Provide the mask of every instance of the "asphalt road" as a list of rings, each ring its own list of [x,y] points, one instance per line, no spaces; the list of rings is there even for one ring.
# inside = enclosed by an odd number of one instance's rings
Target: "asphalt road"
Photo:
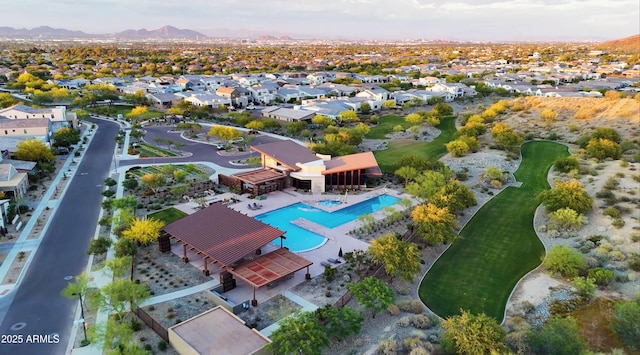
[[[171,141],[183,143],[185,145],[179,149],[193,154],[188,157],[162,158],[148,158],[125,160],[119,162],[120,166],[128,166],[140,164],[161,163],[175,163],[205,161],[214,163],[223,167],[234,168],[238,167],[229,163],[230,160],[242,158],[238,156],[233,157],[217,155],[217,149],[212,145],[199,143],[187,140],[182,138],[179,133],[169,132],[172,126],[153,126],[145,128],[146,133],[143,139],[150,144],[159,146],[163,148],[168,148],[162,143],[158,143],[154,140],[158,138],[173,140]],[[258,135],[253,138],[250,144],[255,145],[273,142],[279,139],[262,135]],[[177,148],[171,147],[174,151]]]
[[[19,341],[17,336],[22,335],[22,344],[0,344],[0,353],[16,355],[51,354],[56,355],[64,353],[68,344],[78,300],[68,299],[61,295],[61,290],[70,282],[64,277],[78,275],[86,267],[88,259],[86,252],[89,243],[95,232],[100,208],[102,185],[110,169],[115,145],[114,139],[119,128],[116,123],[99,120],[94,120],[98,127],[96,134],[88,148],[75,176],[71,180],[65,194],[19,287],[10,294],[0,299],[0,312],[7,312],[0,326],[0,335],[11,335],[15,337],[4,337],[0,340],[12,340]],[[47,344],[27,344],[28,335],[49,335],[58,334],[60,340]]]

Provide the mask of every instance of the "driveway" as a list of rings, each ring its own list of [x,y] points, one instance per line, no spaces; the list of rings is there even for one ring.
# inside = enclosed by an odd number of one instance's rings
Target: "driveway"
[[[180,132],[171,132],[172,126],[151,126],[145,128],[146,133],[143,139],[148,143],[154,145],[164,148],[168,148],[164,144],[156,143],[156,139],[168,139],[185,145],[179,149],[192,155],[181,157],[157,158],[147,158],[123,160],[119,160],[119,166],[126,166],[142,164],[197,162],[202,161],[211,162],[223,167],[232,168],[238,168],[228,161],[241,158],[243,156],[229,156],[219,155],[215,146],[201,142],[195,142],[181,137]],[[279,139],[263,135],[256,135],[251,143],[253,145],[268,143],[276,141]],[[249,155],[248,152],[244,157]],[[171,147],[175,150],[177,148]]]
[[[69,278],[80,273],[86,268],[88,260],[86,249],[95,232],[100,208],[102,185],[109,171],[115,145],[115,137],[120,127],[115,123],[99,120],[91,120],[98,128],[75,175],[70,181],[66,191],[34,257],[19,286],[6,296],[0,299],[0,312],[6,313],[0,327],[0,335],[22,335],[22,344],[0,344],[0,353],[16,355],[50,354],[55,355],[64,354],[70,338],[71,328],[78,305],[78,300],[68,299],[61,295],[61,291],[69,282]],[[51,337],[49,343],[27,343],[27,335],[46,335],[57,334],[59,338]]]

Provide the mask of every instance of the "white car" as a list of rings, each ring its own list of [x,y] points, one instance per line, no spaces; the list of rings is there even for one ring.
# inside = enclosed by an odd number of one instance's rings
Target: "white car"
[[[244,138],[242,137],[240,137],[236,139],[229,140],[229,143],[239,143],[244,141]]]

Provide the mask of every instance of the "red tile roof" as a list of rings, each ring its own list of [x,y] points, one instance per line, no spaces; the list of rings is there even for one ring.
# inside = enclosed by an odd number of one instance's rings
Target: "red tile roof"
[[[198,252],[224,265],[228,266],[260,248],[284,234],[284,232],[238,212],[218,203],[205,208],[164,227],[163,230],[173,237],[194,248]]]

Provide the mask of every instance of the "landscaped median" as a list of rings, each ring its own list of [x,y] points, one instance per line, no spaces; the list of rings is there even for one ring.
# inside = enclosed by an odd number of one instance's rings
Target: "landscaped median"
[[[503,319],[505,307],[511,292],[519,280],[526,274],[540,264],[544,255],[544,247],[534,231],[533,224],[534,213],[539,203],[535,197],[543,190],[549,188],[547,181],[547,173],[554,160],[568,155],[567,146],[552,142],[530,142],[522,145],[522,162],[515,175],[516,179],[523,184],[520,188],[508,187],[482,207],[466,225],[460,233],[459,237],[436,262],[423,278],[419,290],[419,295],[423,302],[434,312],[442,318],[459,314],[461,308],[475,314],[482,312],[500,321]]]

